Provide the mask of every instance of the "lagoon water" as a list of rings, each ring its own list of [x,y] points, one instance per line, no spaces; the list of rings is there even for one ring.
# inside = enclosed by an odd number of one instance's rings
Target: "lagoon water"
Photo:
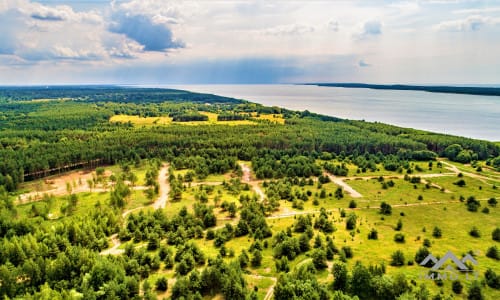
[[[270,106],[278,106],[296,110],[307,110],[318,113],[347,119],[373,121],[443,133],[494,141],[500,141],[500,97],[435,93],[414,91],[378,90],[355,88],[323,87],[304,85],[271,84],[273,85],[170,85],[161,87],[181,89],[196,92],[208,93],[242,99]]]

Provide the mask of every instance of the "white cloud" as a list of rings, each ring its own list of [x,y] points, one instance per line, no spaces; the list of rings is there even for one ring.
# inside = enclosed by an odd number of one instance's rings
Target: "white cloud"
[[[314,32],[315,28],[312,26],[305,25],[301,24],[292,24],[288,25],[284,25],[278,26],[264,30],[262,34],[273,35],[300,35]]]
[[[496,25],[500,24],[500,18],[495,18],[479,15],[471,15],[464,19],[462,19],[447,21],[442,22],[434,26],[434,29],[440,31],[462,32],[469,31],[478,31],[482,28],[487,25]]]
[[[455,14],[480,14],[489,13],[500,12],[500,7],[486,7],[482,8],[478,8],[466,9],[453,10],[452,13]]]

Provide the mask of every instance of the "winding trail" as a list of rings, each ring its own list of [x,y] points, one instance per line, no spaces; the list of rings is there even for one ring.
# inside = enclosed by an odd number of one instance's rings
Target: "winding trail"
[[[259,197],[261,201],[265,201],[265,194],[259,185],[259,181],[251,180],[251,172],[250,167],[243,163],[239,163],[240,166],[243,172],[242,179],[243,182],[249,184]]]
[[[158,178],[159,188],[159,196],[158,198],[153,204],[154,209],[157,209],[164,208],[168,199],[168,198],[170,191],[170,185],[168,181],[168,171],[169,165],[167,164],[163,164],[162,168],[160,169]]]
[[[485,181],[487,180],[496,182],[500,182],[500,180],[493,176],[494,177],[490,177],[477,174],[462,170],[461,170],[457,167],[454,165],[450,163],[445,161],[441,161],[446,167],[447,169],[452,171],[456,174],[462,173],[465,177],[466,176],[478,179],[486,183]]]
[[[149,206],[152,206],[155,210],[164,208],[168,199],[169,194],[170,190],[170,186],[168,180],[168,172],[169,164],[163,164],[159,172],[158,178],[159,188],[159,196],[156,201]],[[117,255],[122,253],[125,251],[122,249],[118,249],[122,243],[118,238],[117,234],[113,234],[110,238],[113,245],[112,247],[102,251],[100,254],[103,255]],[[137,210],[143,209],[148,206],[140,206],[132,209],[127,210],[122,213],[122,217],[125,218],[129,214]]]
[[[103,255],[118,255],[124,253],[124,250],[122,249],[117,249],[121,246],[121,242],[118,238],[118,234],[114,234],[110,237],[113,244],[113,246],[112,247],[102,251],[100,254]]]

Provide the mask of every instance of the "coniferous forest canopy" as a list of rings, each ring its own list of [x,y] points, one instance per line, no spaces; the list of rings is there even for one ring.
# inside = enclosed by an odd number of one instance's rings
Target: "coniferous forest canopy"
[[[56,86],[52,87],[1,87],[0,95],[0,297],[32,299],[153,299],[164,297],[175,299],[202,299],[219,295],[226,299],[260,299],[268,296],[253,281],[264,280],[265,275],[255,275],[250,270],[270,269],[273,299],[427,299],[445,299],[446,295],[470,298],[497,295],[500,287],[497,246],[500,235],[497,222],[493,231],[481,233],[492,245],[493,266],[470,286],[458,281],[440,293],[402,274],[386,275],[386,264],[355,262],[358,250],[335,236],[337,229],[348,230],[353,240],[359,235],[375,241],[383,231],[359,232],[360,225],[367,222],[356,209],[362,207],[339,186],[329,192],[330,174],[343,177],[373,172],[381,189],[388,190],[402,183],[425,189],[420,177],[408,175],[434,168],[444,159],[447,163],[467,166],[482,162],[485,170],[500,170],[500,146],[494,143],[378,123],[348,120],[302,111],[293,111],[220,96],[167,89],[126,88],[110,86]],[[43,199],[27,203],[20,201],[26,185],[72,170],[86,169],[96,173],[95,184],[100,184],[107,168],[116,170],[107,191],[82,194],[72,192],[76,187],[67,186],[68,196],[43,195]],[[124,213],[136,193],[152,199],[158,195],[157,177],[164,163],[168,165],[169,204],[163,209]],[[282,229],[270,216],[288,202],[299,210],[314,198],[318,203],[314,212],[294,215]],[[496,201],[481,202],[465,192],[466,199],[453,198],[453,205],[461,205],[464,215],[480,207],[496,210]],[[242,161],[250,165],[257,184],[265,190],[264,196],[250,193],[252,186],[243,179]],[[101,255],[110,245],[110,239],[118,239],[125,245],[121,255]],[[321,207],[325,201],[339,201],[343,198],[352,201],[342,209]],[[133,189],[137,178],[133,170],[144,170],[145,191]],[[395,252],[387,265],[396,266],[411,262]],[[226,174],[233,174],[219,185],[202,184]],[[248,248],[229,247],[236,238],[249,242]],[[430,245],[423,245],[415,257],[415,265],[420,262]],[[96,197],[95,204],[83,210],[85,197]],[[391,214],[391,204],[385,204],[377,217]],[[62,202],[57,218],[48,212]],[[383,171],[394,175],[390,181],[378,174]],[[465,177],[464,187],[469,189],[471,179]],[[488,188],[496,189],[497,184],[487,181]],[[190,194],[194,203],[183,205]],[[399,229],[405,229],[401,212]],[[452,186],[462,185],[459,177]],[[297,264],[297,257],[308,258]]]

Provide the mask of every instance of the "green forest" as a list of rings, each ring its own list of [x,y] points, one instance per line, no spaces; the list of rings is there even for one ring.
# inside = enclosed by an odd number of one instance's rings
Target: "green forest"
[[[500,196],[500,144],[372,122],[347,120],[314,113],[260,105],[243,100],[171,89],[154,89],[107,86],[56,86],[52,87],[0,87],[0,299],[418,299],[498,299],[500,295],[500,221],[497,200]],[[473,280],[460,273],[456,278],[427,279],[441,273],[419,264],[431,253],[439,259],[449,250],[460,258],[469,252],[479,262],[477,266],[469,265]]]

